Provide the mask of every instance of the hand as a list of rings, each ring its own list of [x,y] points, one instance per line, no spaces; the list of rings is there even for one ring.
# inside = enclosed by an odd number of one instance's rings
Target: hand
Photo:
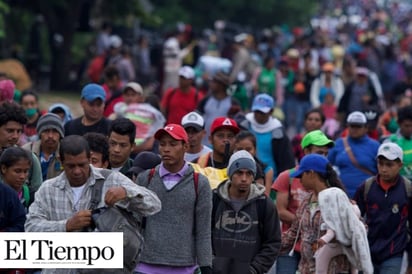
[[[406,274],[412,274],[412,265],[410,268],[409,266],[406,272]]]
[[[326,243],[323,239],[318,239],[317,242],[317,247],[318,249],[324,246]]]
[[[127,197],[127,193],[124,187],[112,187],[108,189],[105,195],[105,203],[110,206],[112,206],[117,202],[126,198]]]
[[[69,219],[67,220],[66,225],[66,231],[69,232],[74,231],[78,231],[82,229],[91,225],[92,217],[91,210],[80,210],[74,215]]]

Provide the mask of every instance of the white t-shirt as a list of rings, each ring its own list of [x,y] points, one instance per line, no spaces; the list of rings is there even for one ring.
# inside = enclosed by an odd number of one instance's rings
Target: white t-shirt
[[[77,210],[79,210],[78,205],[78,203],[80,199],[82,193],[85,186],[85,183],[84,185],[77,187],[71,187],[71,188],[73,192],[73,196],[74,208]]]
[[[203,145],[203,147],[201,151],[197,153],[188,153],[186,152],[184,156],[184,160],[188,162],[191,162],[196,159],[203,155],[212,151],[212,149],[207,146]]]
[[[120,170],[123,166],[119,167],[116,168],[112,167],[111,170],[119,172]]]

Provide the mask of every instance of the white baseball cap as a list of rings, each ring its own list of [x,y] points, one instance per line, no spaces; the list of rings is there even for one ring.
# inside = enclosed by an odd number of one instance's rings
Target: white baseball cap
[[[184,66],[179,69],[179,76],[181,76],[187,79],[194,79],[195,75],[194,69],[189,66]]]
[[[187,114],[183,117],[181,121],[181,125],[186,129],[186,128],[193,127],[197,130],[199,131],[204,129],[204,125],[205,125],[203,117],[198,113],[194,111]]]
[[[125,92],[127,89],[131,89],[137,93],[141,95],[143,95],[143,89],[141,85],[135,82],[131,82],[127,83],[123,90]]]
[[[118,48],[122,46],[122,39],[117,35],[111,35],[109,38],[109,42],[110,46],[114,48]]]
[[[378,150],[377,157],[382,156],[391,161],[398,159],[402,162],[403,160],[403,152],[400,146],[395,143],[390,142],[386,142],[386,143],[381,144]]]
[[[347,118],[346,122],[349,124],[360,124],[364,125],[367,124],[367,119],[364,113],[363,113],[359,111],[355,111],[351,113],[350,113],[348,117]]]

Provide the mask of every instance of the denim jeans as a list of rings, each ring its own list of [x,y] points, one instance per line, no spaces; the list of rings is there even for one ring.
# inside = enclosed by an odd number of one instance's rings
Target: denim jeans
[[[300,260],[300,253],[296,252],[295,251],[293,256],[283,255],[278,256],[278,257],[274,265],[267,273],[268,274],[295,274],[298,269],[298,265]]]
[[[295,119],[296,132],[299,133],[301,132],[304,126],[304,119],[305,115],[311,108],[311,103],[307,101],[302,101],[296,100],[296,104],[294,110],[295,108],[296,114],[296,121]]]
[[[285,115],[284,125],[286,129],[290,127],[291,127],[295,126],[296,122],[296,107],[297,101],[295,98],[291,97],[287,98],[286,98],[284,103],[283,106],[284,115]]]
[[[402,264],[402,257],[393,257],[386,260],[379,264],[374,264],[374,274],[396,274],[400,273]]]

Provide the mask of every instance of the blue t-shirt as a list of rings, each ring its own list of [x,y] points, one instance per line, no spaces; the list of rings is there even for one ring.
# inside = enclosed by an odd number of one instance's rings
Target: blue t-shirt
[[[339,168],[340,178],[345,187],[348,194],[352,199],[357,189],[367,178],[372,176],[362,171],[353,165],[345,149],[342,138],[340,138],[335,142],[335,146],[328,152],[328,158],[331,164]],[[377,167],[376,156],[380,144],[376,141],[367,136],[365,136],[359,139],[354,139],[348,136],[348,143],[351,148],[353,154],[359,165],[365,168],[374,174],[377,174]]]
[[[264,133],[260,133],[256,132],[251,129],[250,129],[254,134],[256,138],[257,142],[256,141],[257,156],[260,161],[273,169],[274,174],[276,177],[277,171],[276,164],[273,157],[272,142],[272,131]]]

